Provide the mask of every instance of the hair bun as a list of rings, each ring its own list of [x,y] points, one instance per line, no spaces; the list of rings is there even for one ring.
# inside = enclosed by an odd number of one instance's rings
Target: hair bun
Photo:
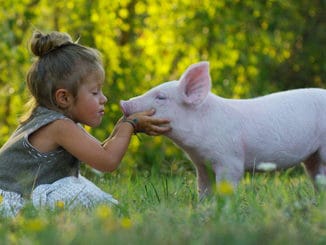
[[[33,35],[31,39],[31,51],[32,51],[34,55],[41,57],[53,50],[62,46],[66,44],[73,43],[73,42],[69,34],[54,31],[48,34],[43,34],[42,32],[38,31],[34,31]]]

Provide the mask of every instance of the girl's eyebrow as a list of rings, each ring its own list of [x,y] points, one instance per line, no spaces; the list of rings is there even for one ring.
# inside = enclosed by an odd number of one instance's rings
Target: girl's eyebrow
[[[97,82],[94,81],[88,84],[90,85],[88,86],[93,87],[102,87],[104,84],[104,82],[96,81]]]
[[[104,85],[104,83],[102,82],[98,82],[97,85],[97,87],[102,88]]]

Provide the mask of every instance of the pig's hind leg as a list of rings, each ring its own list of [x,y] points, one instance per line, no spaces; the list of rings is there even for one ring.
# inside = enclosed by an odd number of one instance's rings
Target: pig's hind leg
[[[313,182],[316,189],[319,189],[319,184],[323,184],[326,188],[326,149],[322,150],[319,150],[313,154],[304,161],[305,168],[308,175],[309,175]],[[318,182],[323,182],[321,183],[316,183]]]

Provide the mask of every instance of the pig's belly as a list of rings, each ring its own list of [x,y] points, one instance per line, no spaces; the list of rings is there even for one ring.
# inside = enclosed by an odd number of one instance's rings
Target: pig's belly
[[[277,164],[277,168],[287,168],[300,163],[316,152],[320,146],[321,142],[321,135],[325,135],[325,130],[317,129],[310,119],[295,120],[293,124],[291,120],[277,119],[272,123],[272,121],[260,125],[262,127],[249,128],[244,138],[243,144],[245,164],[245,168],[250,169],[257,167],[260,163],[264,163],[268,162]]]
[[[277,169],[281,169],[291,167],[301,163],[302,162],[306,160],[310,156],[315,153],[317,149],[314,147],[311,147],[304,149],[301,151],[296,151],[280,149],[275,151],[262,151],[255,153],[257,154],[250,153],[252,154],[247,154],[245,160],[245,169],[248,170],[256,169],[260,164],[265,163],[273,163],[275,164]]]

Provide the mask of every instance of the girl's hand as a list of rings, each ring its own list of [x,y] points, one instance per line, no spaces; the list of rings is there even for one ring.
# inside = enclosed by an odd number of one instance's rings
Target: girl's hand
[[[127,120],[132,120],[130,121],[134,122],[135,133],[142,132],[143,132],[149,135],[154,136],[158,135],[163,134],[171,130],[171,127],[168,125],[170,121],[167,119],[158,118],[154,118],[151,116],[155,114],[155,111],[156,110],[152,109],[150,110],[133,114],[128,117]]]

